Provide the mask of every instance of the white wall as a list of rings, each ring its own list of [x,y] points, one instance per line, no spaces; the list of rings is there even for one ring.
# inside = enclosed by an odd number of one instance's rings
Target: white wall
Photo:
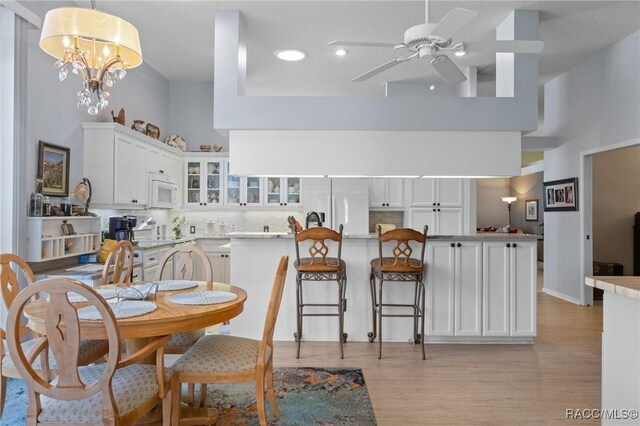
[[[109,90],[112,96],[108,107],[97,116],[92,116],[87,113],[85,108],[76,108],[76,93],[81,87],[81,78],[70,72],[66,80],[60,83],[56,70],[52,66],[55,59],[42,51],[38,45],[41,30],[29,30],[28,83],[28,126],[29,130],[27,156],[28,161],[27,176],[27,188],[29,192],[35,190],[35,181],[37,170],[38,141],[41,140],[71,148],[70,187],[71,191],[82,178],[82,134],[80,123],[87,121],[112,121],[110,111],[114,110],[116,114],[121,107],[125,107],[126,123],[129,127],[134,119],[141,119],[157,125],[163,134],[168,127],[169,117],[169,82],[152,68],[145,64],[129,71],[124,79]]]
[[[633,275],[633,236],[634,216],[640,209],[640,146],[633,147],[596,154],[593,159],[593,259],[597,261],[622,263],[625,275]]]
[[[562,142],[558,148],[545,152],[544,167],[544,180],[548,181],[578,176],[580,169],[580,153],[586,150],[640,138],[640,32],[636,32],[562,75],[545,84],[545,135],[556,137]],[[562,297],[578,302],[584,281],[580,273],[580,249],[582,236],[580,232],[580,212],[548,212],[544,213],[545,233],[545,264],[544,277],[545,289]]]
[[[169,125],[167,131],[163,131],[161,137],[162,139],[171,134],[177,134],[183,137],[187,143],[189,151],[199,151],[200,144],[219,144],[223,145],[222,151],[228,151],[228,132],[225,132],[226,136],[213,129],[213,82],[169,82]]]
[[[510,186],[508,178],[497,178],[493,179],[476,179],[477,208],[477,227],[481,228],[492,227],[499,227],[507,225],[509,220],[508,213],[507,204],[502,201],[501,197],[510,196]]]
[[[539,172],[523,176],[517,176],[510,179],[510,195],[518,197],[517,201],[512,204],[512,225],[526,233],[540,234],[543,231],[539,225],[543,222],[543,207],[544,201],[542,197],[543,192],[543,173]],[[525,206],[526,200],[538,200],[538,221],[525,221]]]

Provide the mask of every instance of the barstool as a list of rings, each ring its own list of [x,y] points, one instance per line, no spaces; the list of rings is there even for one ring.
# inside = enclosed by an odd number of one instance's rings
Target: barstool
[[[294,338],[297,343],[297,358],[299,358],[302,335],[302,319],[306,316],[339,316],[339,337],[341,358],[344,358],[343,346],[348,336],[344,331],[344,313],[346,305],[346,290],[347,280],[345,263],[341,258],[341,250],[343,226],[339,225],[339,232],[326,228],[321,227],[308,229],[298,233],[294,226],[296,250],[296,259],[294,266],[297,272],[296,281],[297,332],[294,333]],[[304,303],[302,287],[303,281],[336,281],[338,285],[338,303],[334,304],[326,303]],[[304,313],[304,307],[337,307],[337,313]],[[300,258],[300,243],[308,240],[312,241],[308,250],[310,257]],[[325,242],[327,240],[337,242],[337,257],[327,257],[329,250]]]
[[[381,227],[377,227],[378,235],[379,257],[371,261],[370,284],[372,303],[373,331],[368,333],[369,342],[373,342],[378,336],[379,342],[379,359],[381,359],[382,349],[382,317],[412,317],[414,321],[413,334],[414,342],[422,345],[422,358],[426,359],[424,343],[425,337],[424,333],[425,315],[425,287],[423,281],[424,260],[428,226],[424,225],[423,233],[407,228],[394,229],[383,233]],[[383,303],[383,286],[384,282],[411,282],[415,283],[413,304],[395,304]],[[405,314],[393,313],[383,313],[383,307],[404,308],[410,308],[414,312]],[[409,244],[413,241],[421,244],[421,252],[420,259],[410,258],[413,250]],[[383,243],[396,242],[392,250],[393,257],[383,257]],[[421,324],[420,333],[418,333],[418,320]],[[379,280],[379,288],[376,288],[376,279]]]

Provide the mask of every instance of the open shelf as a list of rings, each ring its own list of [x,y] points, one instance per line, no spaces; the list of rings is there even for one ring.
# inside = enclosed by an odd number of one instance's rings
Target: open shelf
[[[73,217],[28,217],[27,248],[27,260],[31,262],[40,262],[86,254],[95,253],[100,249],[101,239],[101,219],[97,217],[71,216]],[[73,226],[75,234],[63,235],[62,228],[63,222]]]

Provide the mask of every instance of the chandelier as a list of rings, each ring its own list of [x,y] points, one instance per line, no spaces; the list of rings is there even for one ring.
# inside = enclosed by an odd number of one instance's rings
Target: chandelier
[[[138,32],[132,24],[118,17],[96,10],[92,0],[93,9],[77,8],[59,8],[51,10],[45,15],[39,46],[47,53],[57,59],[53,65],[58,71],[60,82],[66,79],[69,70],[83,79],[82,89],[77,93],[78,107],[85,106],[90,115],[95,115],[108,105],[110,93],[106,90],[125,77],[128,68],[133,68],[143,63]]]

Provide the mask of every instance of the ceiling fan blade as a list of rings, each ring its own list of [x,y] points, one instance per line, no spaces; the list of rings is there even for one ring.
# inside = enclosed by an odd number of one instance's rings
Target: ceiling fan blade
[[[540,53],[543,49],[544,45],[544,41],[538,40],[493,40],[491,41],[464,42],[464,49],[468,52],[484,52],[488,53],[501,52],[524,53]]]
[[[430,64],[434,69],[445,81],[448,85],[452,86],[461,83],[467,79],[465,75],[462,72],[453,62],[448,56],[442,55],[434,57],[430,60]]]
[[[391,47],[391,48],[395,47],[399,43],[388,43],[366,42],[344,41],[332,41],[327,44],[330,46],[338,46],[369,47]]]
[[[461,8],[454,8],[445,15],[435,27],[431,30],[431,34],[440,37],[444,39],[448,39],[452,37],[452,35],[461,29],[474,19],[478,14],[478,12]]]
[[[415,57],[419,54],[417,53],[409,56],[397,58],[379,66],[357,77],[352,80],[354,82],[361,82],[366,80],[386,70],[402,63]]]

